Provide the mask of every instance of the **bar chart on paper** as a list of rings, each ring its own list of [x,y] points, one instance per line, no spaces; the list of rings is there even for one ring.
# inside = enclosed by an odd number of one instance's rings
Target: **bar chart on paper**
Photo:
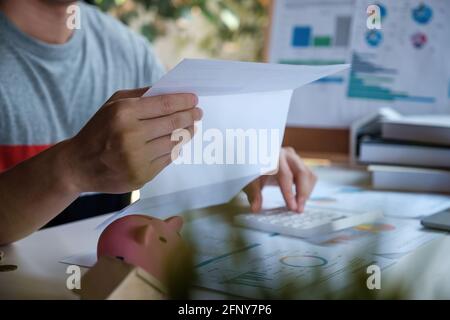
[[[382,30],[370,30],[364,27],[366,23],[366,17],[355,15],[352,43],[353,47],[351,57],[352,68],[350,74],[347,94],[350,100],[356,99],[370,103],[374,106],[388,105],[398,107],[401,111],[430,112],[436,111],[445,112],[448,104],[448,89],[449,69],[444,67],[448,64],[449,45],[447,37],[450,30],[448,22],[450,15],[450,1],[434,0],[421,2],[415,1],[400,0],[398,1],[380,1],[380,5],[383,9],[382,20]],[[357,10],[362,10],[372,2],[368,1],[358,1]]]
[[[309,25],[294,25],[292,29],[292,47],[297,48],[304,48],[312,46],[313,47],[347,47],[349,44],[349,40],[350,36],[349,32],[351,21],[351,16],[339,16],[335,18],[334,23],[335,27],[332,34],[324,34],[314,35],[312,31],[315,31],[313,26]]]
[[[369,53],[365,54],[360,54],[354,53],[352,61],[352,70],[350,74],[348,96],[354,98],[361,98],[381,100],[392,101],[405,101],[421,103],[433,103],[437,100],[435,96],[416,96],[414,92],[404,91],[398,91],[391,86],[394,83],[399,72],[396,68],[386,68],[371,62],[372,59],[376,58],[376,54]]]
[[[404,114],[449,113],[450,109],[450,43],[448,36],[450,32],[450,0],[380,0],[376,1],[364,0],[278,0],[274,2],[269,52],[269,62],[278,63],[312,65],[346,63],[352,63],[352,69],[317,81],[294,92],[288,117],[288,126],[346,128],[354,121],[382,107],[391,107]],[[381,29],[368,29],[367,24],[367,7],[374,4],[380,7]]]
[[[306,65],[325,65],[349,63],[349,54],[354,6],[354,0],[274,0],[274,6],[269,53],[269,61],[275,63]],[[322,79],[298,90],[294,93],[288,119],[288,125],[303,125],[312,123],[319,126],[326,126],[328,121],[334,118],[333,113],[345,107],[348,70]],[[313,103],[320,112],[315,112],[306,108]],[[330,116],[324,118],[323,113]]]
[[[272,37],[273,44],[271,45],[270,56],[271,62],[291,64],[310,65],[315,65],[338,64],[346,63],[348,49],[350,44],[353,0],[322,1],[298,0],[286,0],[282,1],[276,1],[275,6],[276,16],[273,24]]]

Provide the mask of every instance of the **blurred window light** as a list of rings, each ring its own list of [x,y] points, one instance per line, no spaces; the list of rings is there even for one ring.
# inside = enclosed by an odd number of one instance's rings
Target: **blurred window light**
[[[224,24],[231,30],[233,30],[233,31],[238,29],[240,24],[239,18],[229,10],[222,10],[220,14],[220,17]]]

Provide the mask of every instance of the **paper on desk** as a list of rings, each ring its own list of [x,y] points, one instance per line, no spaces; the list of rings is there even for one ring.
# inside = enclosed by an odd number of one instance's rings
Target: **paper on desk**
[[[232,227],[226,223],[226,213],[222,214],[211,215],[193,220],[185,224],[181,231],[183,238],[193,244],[196,250],[197,255],[196,260],[197,264],[203,264],[222,255],[230,252],[231,250],[240,249],[249,242],[259,241],[271,236],[269,233]],[[97,260],[97,256],[94,247],[90,252],[79,253],[63,258],[58,262],[66,264],[77,265],[84,267],[90,267],[94,266]],[[238,232],[247,241],[236,248],[234,243],[230,241],[230,236]]]
[[[450,196],[434,194],[413,193],[403,192],[377,191],[369,190],[354,186],[325,183],[319,181],[316,186],[312,194],[308,203],[315,206],[357,211],[366,210],[370,210],[383,212],[384,216],[396,218],[419,218],[433,214],[450,207]],[[268,186],[264,188],[262,195],[264,208],[271,208],[285,205],[284,200],[279,187],[272,186]]]
[[[314,66],[298,66],[228,61],[186,59],[176,66],[149,90],[146,95],[189,92],[197,94],[199,98],[199,106],[205,111],[200,127],[192,141],[183,146],[183,153],[191,151],[193,164],[171,164],[141,189],[141,200],[130,206],[101,225],[102,226],[121,216],[134,213],[143,213],[159,216],[174,214],[183,211],[227,202],[247,184],[255,178],[276,168],[292,93],[294,89],[321,78],[348,68],[348,65]],[[217,132],[225,139],[222,160],[228,154],[236,154],[238,147],[237,143],[227,144],[227,129],[235,133],[239,130],[256,132],[258,141],[267,143],[266,148],[256,147],[258,158],[256,162],[245,161],[245,164],[236,164],[236,160],[231,164],[206,164],[203,156],[207,146],[214,137],[206,137],[207,133]],[[246,157],[255,145],[246,145]]]
[[[224,212],[217,214],[208,216],[193,220],[186,224],[183,228],[181,233],[184,239],[190,242],[195,249],[196,254],[195,259],[195,266],[201,266],[207,264],[224,256],[228,255],[232,252],[239,251],[253,246],[257,243],[273,236],[273,234],[249,229],[235,227],[227,220],[226,215],[231,212]]]
[[[381,211],[386,217],[409,218],[419,218],[430,215],[450,207],[450,197],[442,195],[413,193],[401,192],[376,191],[354,188],[347,191],[339,192],[327,199],[320,199],[316,200],[312,199],[311,203],[318,206],[332,207],[350,210],[368,210]]]
[[[250,298],[281,298],[288,289],[291,294],[290,298],[300,298],[314,292],[318,294],[328,293],[343,289],[355,281],[354,274],[369,265],[376,264],[382,269],[392,265],[394,261],[382,257],[350,250],[339,250],[319,246],[308,243],[300,239],[278,236],[261,238],[254,241],[240,249],[216,256],[197,265],[197,275],[196,284],[203,287],[233,294],[239,296]],[[204,242],[209,241],[211,234],[206,234]]]
[[[365,251],[391,259],[396,260],[425,244],[444,235],[447,233],[425,229],[417,219],[382,218],[374,222],[368,223],[327,234],[315,236],[307,239],[307,241],[321,246],[337,248],[354,247],[365,248]]]
[[[226,212],[198,219],[187,224],[183,229],[183,238],[188,239],[194,244],[196,253],[195,264],[198,277],[196,284],[200,286],[250,298],[261,298],[265,293],[275,297],[281,297],[283,290],[290,286],[295,292],[301,292],[300,289],[312,283],[317,272],[321,272],[322,285],[332,290],[338,290],[348,284],[350,274],[370,264],[376,263],[383,269],[395,262],[384,257],[378,257],[356,250],[344,250],[319,246],[300,239],[235,227],[226,222]]]
[[[97,256],[96,252],[89,252],[85,253],[81,253],[69,256],[62,259],[58,262],[65,264],[72,265],[77,265],[81,267],[84,267],[89,268],[93,266],[94,266],[97,261]]]

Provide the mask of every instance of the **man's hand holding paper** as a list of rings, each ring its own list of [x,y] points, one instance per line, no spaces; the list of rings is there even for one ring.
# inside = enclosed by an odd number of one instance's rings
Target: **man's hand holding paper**
[[[71,153],[78,156],[70,158],[69,165],[74,173],[72,179],[73,183],[80,192],[87,191],[117,193],[139,188],[152,179],[171,162],[171,153],[174,143],[170,138],[173,131],[182,128],[193,134],[194,122],[200,120],[202,116],[201,108],[196,108],[198,101],[197,95],[191,94],[172,94],[149,97],[140,97],[148,88],[141,89],[120,91],[114,94],[78,134],[68,142],[69,147],[79,151]],[[108,130],[98,130],[106,124]]]
[[[347,65],[320,66],[314,67],[226,61],[188,59],[183,61],[168,73],[147,92],[144,96],[154,96],[166,94],[191,93],[198,95],[200,106],[204,112],[202,121],[196,124],[197,132],[192,139],[181,148],[180,157],[166,168],[140,190],[141,199],[113,217],[110,221],[124,215],[143,212],[154,216],[166,216],[184,211],[228,202],[245,187],[254,212],[261,208],[260,190],[267,178],[256,179],[268,173],[278,172],[273,178],[281,187],[288,207],[292,210],[301,212],[315,182],[315,177],[292,150],[282,150],[281,145],[293,90],[301,86],[347,68]],[[291,191],[294,184],[296,192]]]

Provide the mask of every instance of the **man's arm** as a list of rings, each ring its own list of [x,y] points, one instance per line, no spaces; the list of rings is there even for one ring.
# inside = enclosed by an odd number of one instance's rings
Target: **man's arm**
[[[0,174],[0,245],[10,243],[26,236],[44,225],[63,210],[83,192],[123,193],[138,189],[156,175],[173,160],[171,153],[176,142],[170,140],[172,132],[177,129],[186,128],[193,134],[193,123],[201,119],[202,111],[196,107],[199,98],[191,94],[176,94],[152,97],[140,97],[148,88],[139,89],[119,92],[112,96],[76,136],[57,144],[36,156]]]
[[[70,141],[64,141],[7,171],[0,175],[0,244],[6,244],[22,238],[41,227],[62,211],[73,201],[78,197],[81,191],[74,185],[70,175],[70,171],[67,166],[71,151]]]

